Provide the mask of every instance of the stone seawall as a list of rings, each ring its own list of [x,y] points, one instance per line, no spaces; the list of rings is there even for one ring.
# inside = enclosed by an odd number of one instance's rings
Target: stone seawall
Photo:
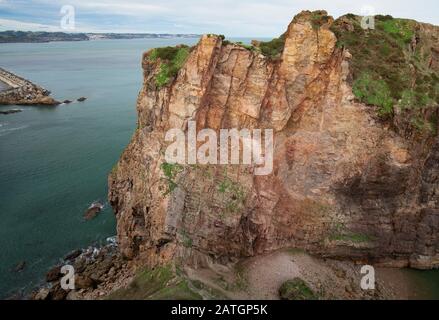
[[[60,103],[52,98],[49,91],[37,85],[2,68],[0,68],[0,81],[10,87],[0,93],[0,104],[7,105],[57,105]]]
[[[1,81],[0,82],[0,92],[6,91],[6,90],[10,89],[10,86],[7,84]]]
[[[1,68],[0,69],[0,81],[4,82],[5,83],[9,86],[13,88],[17,88],[26,85],[26,83],[30,83],[31,82],[27,80],[7,71]]]

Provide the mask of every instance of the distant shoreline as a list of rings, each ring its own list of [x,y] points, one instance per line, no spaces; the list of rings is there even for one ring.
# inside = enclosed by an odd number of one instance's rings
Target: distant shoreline
[[[190,38],[198,38],[202,35],[194,34],[174,34],[136,33],[75,33],[53,32],[43,32],[21,31],[2,31],[0,34],[0,43],[46,43],[50,42],[75,41],[111,40],[143,39],[164,39],[181,38],[185,39]]]

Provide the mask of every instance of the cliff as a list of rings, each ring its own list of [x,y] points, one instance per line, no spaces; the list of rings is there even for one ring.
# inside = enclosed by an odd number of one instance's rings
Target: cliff
[[[0,68],[0,82],[5,84],[4,86],[4,90],[0,91],[0,105],[57,105],[60,103],[52,98],[49,91],[31,82],[12,73]]]
[[[324,12],[303,12],[297,15],[280,38],[267,43],[254,42],[255,46],[231,43],[218,36],[206,34],[194,48],[184,47],[157,49],[148,52],[143,56],[144,83],[137,101],[138,128],[109,178],[109,199],[117,217],[118,244],[122,253],[142,265],[155,266],[175,261],[194,266],[204,266],[212,262],[226,263],[288,247],[300,248],[318,255],[399,267],[430,268],[439,267],[439,140],[436,129],[438,104],[438,27],[386,17],[378,17],[377,30],[359,30],[358,17],[348,15],[335,21]],[[272,175],[256,176],[252,165],[167,165],[163,155],[169,143],[165,142],[165,133],[172,128],[186,129],[190,120],[196,121],[197,129],[210,128],[218,131],[223,128],[274,129],[274,165]],[[380,70],[386,65],[391,71]]]

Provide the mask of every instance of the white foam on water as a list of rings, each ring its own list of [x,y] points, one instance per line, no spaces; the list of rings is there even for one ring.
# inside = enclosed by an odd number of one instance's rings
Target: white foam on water
[[[25,129],[29,127],[28,125],[23,125],[25,126],[21,126],[13,128],[4,129],[0,130],[0,137],[3,136],[5,136],[15,131]]]

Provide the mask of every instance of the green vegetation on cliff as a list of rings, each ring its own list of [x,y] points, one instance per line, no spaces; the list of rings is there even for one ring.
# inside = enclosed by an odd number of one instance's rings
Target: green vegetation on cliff
[[[188,280],[176,274],[175,269],[170,265],[159,267],[152,270],[146,269],[138,274],[128,287],[116,291],[109,296],[108,299],[113,300],[200,300],[203,298],[191,288]]]
[[[283,283],[279,290],[279,295],[282,300],[317,300],[318,298],[311,288],[310,289],[306,282],[299,278],[294,278]]]
[[[169,47],[157,48],[152,50],[149,56],[149,61],[156,61],[160,58],[160,71],[156,77],[156,85],[160,88],[169,84],[171,79],[175,78],[178,74],[179,70],[181,69],[189,55],[190,51],[190,47],[183,45],[175,47]]]
[[[402,109],[419,109],[435,107],[439,104],[439,85],[437,72],[430,68],[431,58],[431,47],[419,29],[419,24],[415,21],[403,19],[397,19],[390,16],[375,16],[375,29],[364,30],[361,26],[361,17],[350,14],[336,20],[331,28],[338,38],[338,47],[347,48],[352,55],[351,67],[353,78],[353,91],[356,97],[364,103],[377,106],[379,115],[384,118],[392,117],[396,106]],[[431,122],[433,119],[425,119]]]
[[[329,21],[333,19],[329,16],[327,14],[325,11],[315,11],[311,13],[311,23],[314,30],[316,30],[320,29],[320,27],[329,22]]]
[[[260,43],[259,47],[263,55],[273,59],[278,58],[281,54],[284,48],[285,44],[285,33],[278,38],[276,38],[270,41]]]
[[[182,166],[178,164],[162,163],[161,166],[162,171],[165,177],[165,179],[168,185],[168,190],[164,193],[165,196],[173,192],[178,185],[175,181],[176,176],[181,172],[183,171],[183,167]]]

